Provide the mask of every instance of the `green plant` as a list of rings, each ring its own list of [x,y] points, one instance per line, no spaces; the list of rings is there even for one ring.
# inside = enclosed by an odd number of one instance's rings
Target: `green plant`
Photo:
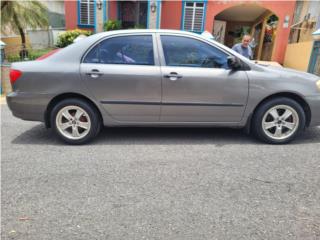
[[[108,20],[104,25],[104,31],[108,31],[117,30],[121,29],[122,25],[121,21],[117,20]]]
[[[6,57],[7,61],[10,62],[14,62],[21,61],[19,54],[12,54],[7,56]]]
[[[30,50],[29,53],[29,57],[28,55],[29,60],[34,60],[44,55],[53,50],[54,49],[48,48],[50,49],[44,49],[34,50]]]
[[[14,54],[7,55],[7,57],[6,58],[8,62],[12,62],[34,60],[53,50],[52,48],[48,48],[44,49],[28,49],[28,57],[25,59],[21,59],[21,58],[18,53]]]
[[[145,25],[141,24],[136,24],[133,29],[145,29],[146,28]]]
[[[66,31],[66,32],[59,34],[56,46],[62,48],[67,46],[73,43],[74,39],[76,39],[79,35],[83,35],[88,36],[92,34],[92,32],[91,31],[76,29],[74,30]]]
[[[34,29],[38,27],[48,27],[48,10],[46,6],[42,3],[38,1],[14,1],[8,0],[10,1],[1,1],[1,29],[4,30],[9,29],[14,32],[20,34],[21,38],[22,46],[22,51],[27,53],[26,46],[26,39],[24,30],[28,27]]]

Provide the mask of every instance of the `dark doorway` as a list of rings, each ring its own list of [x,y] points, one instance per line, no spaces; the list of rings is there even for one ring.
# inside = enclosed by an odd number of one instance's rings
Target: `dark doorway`
[[[146,1],[123,1],[119,2],[119,19],[122,23],[122,28],[124,29],[137,28],[146,28],[147,26],[147,18],[148,2]]]

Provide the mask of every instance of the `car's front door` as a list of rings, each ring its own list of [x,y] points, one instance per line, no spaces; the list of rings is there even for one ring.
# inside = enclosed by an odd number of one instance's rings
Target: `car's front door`
[[[160,113],[161,91],[161,76],[159,63],[155,55],[157,53],[154,49],[153,45],[155,41],[153,34],[143,34],[139,35],[124,35],[108,38],[95,45],[86,55],[81,64],[81,76],[85,80],[88,87],[110,115],[118,121],[125,122],[155,122],[159,121]]]
[[[157,38],[160,46],[162,58],[162,107],[160,121],[165,122],[240,122],[246,105],[248,94],[248,79],[245,71],[236,71],[229,69],[227,62],[229,54],[218,48],[199,39],[187,36],[159,34]]]

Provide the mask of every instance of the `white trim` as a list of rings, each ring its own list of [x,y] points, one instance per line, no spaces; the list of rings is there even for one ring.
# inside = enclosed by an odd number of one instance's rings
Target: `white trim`
[[[202,7],[198,7],[197,4],[198,2],[187,2],[186,0],[184,7],[184,13],[183,26],[183,30],[186,30],[195,31],[194,27],[195,23],[195,18],[196,10],[202,10],[201,27],[200,31],[201,31],[204,20],[204,13],[205,7],[204,3],[201,2],[199,2],[203,4],[203,6]],[[191,28],[192,29],[187,29],[185,28],[186,16],[187,9],[190,10],[192,10]],[[188,3],[193,3],[193,6],[187,6]]]
[[[79,15],[80,22],[79,20],[80,25],[94,25],[94,6],[95,2],[92,0],[80,0],[79,3],[80,4],[79,9]],[[87,13],[86,11],[87,16],[87,20],[85,23],[82,18],[82,14],[85,14],[85,12],[82,12],[82,4],[86,4],[87,8]],[[93,22],[91,22],[91,19],[93,13]],[[91,15],[91,7],[93,12]]]

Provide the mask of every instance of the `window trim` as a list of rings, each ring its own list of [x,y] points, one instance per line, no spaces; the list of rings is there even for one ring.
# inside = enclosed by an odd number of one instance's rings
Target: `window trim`
[[[85,24],[81,23],[81,0],[77,0],[77,26],[81,28],[95,28],[96,24],[96,0],[93,1],[93,6],[94,10],[93,13],[93,17],[94,19],[93,24]]]
[[[237,57],[235,56],[229,52],[209,42],[204,39],[193,36],[176,34],[172,33],[173,34],[167,33],[159,33],[158,35],[157,33],[158,48],[159,54],[161,61],[161,65],[167,67],[171,67],[194,68],[196,67],[182,66],[171,66],[167,65],[164,53],[163,44],[162,46],[161,36],[167,36],[182,37],[200,41],[212,47],[214,47],[226,54],[229,57],[234,56],[232,57]],[[222,69],[220,68],[206,68],[209,69]]]
[[[204,30],[206,21],[207,3],[208,0],[183,0],[182,3],[182,7],[181,24],[181,30],[186,31],[188,31],[196,33],[202,33]],[[190,3],[190,2],[194,4],[198,3],[202,3],[204,4],[203,9],[202,23],[200,32],[192,30],[189,30],[185,29],[185,13],[186,3]]]
[[[111,65],[117,65],[136,66],[140,66],[151,67],[160,66],[160,62],[158,52],[158,48],[155,33],[141,33],[133,34],[127,33],[129,34],[117,34],[110,36],[104,37],[100,39],[93,44],[87,49],[83,55],[80,60],[80,64],[92,64]],[[154,63],[153,65],[133,64],[124,64],[110,63],[112,64],[104,63],[85,63],[84,60],[88,54],[94,47],[98,45],[103,41],[113,38],[118,37],[129,37],[132,36],[150,36],[152,37],[153,55],[154,59]]]

